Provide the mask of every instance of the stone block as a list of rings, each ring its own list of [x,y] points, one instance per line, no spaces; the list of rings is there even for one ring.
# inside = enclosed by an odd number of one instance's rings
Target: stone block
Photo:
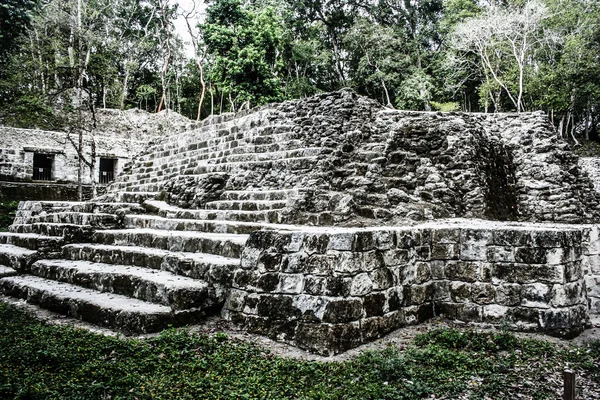
[[[327,324],[299,323],[296,332],[294,340],[295,345],[301,348],[321,355],[328,356],[340,353],[351,348],[358,346],[363,342],[363,338],[359,322],[347,324]]]
[[[460,258],[460,247],[458,243],[438,243],[434,242],[432,245],[431,254],[431,259],[436,260],[455,260]]]
[[[445,279],[444,269],[445,267],[445,262],[441,260],[434,260],[429,263],[431,272],[431,278],[434,280],[440,280]]]
[[[546,249],[542,248],[518,247],[515,249],[514,256],[516,263],[531,264],[545,264],[547,260],[546,257]]]
[[[387,306],[384,306],[384,310],[387,312],[398,311],[402,306],[404,298],[404,292],[403,288],[399,287],[395,287],[385,291],[387,302]]]
[[[374,232],[370,231],[359,231],[354,233],[353,241],[352,246],[352,251],[359,252],[365,252],[370,251],[375,249],[375,245]]]
[[[401,249],[411,249],[420,244],[417,240],[417,236],[414,231],[410,230],[397,230],[396,233],[396,246]]]
[[[496,286],[496,301],[499,305],[506,306],[516,306],[521,304],[521,290],[522,286],[520,284],[516,284],[504,283]]]
[[[248,269],[255,269],[258,263],[258,260],[263,250],[257,247],[250,247],[246,244],[242,252],[240,264],[241,268]]]
[[[262,252],[261,252],[257,260],[256,266],[257,270],[262,271],[266,271],[270,272],[275,271],[279,271],[281,267],[282,261],[282,254],[280,253],[272,252],[267,250]],[[286,259],[289,259],[289,255]]]
[[[497,262],[515,262],[515,258],[514,251],[513,247],[509,246],[487,246],[487,261],[492,263]]]
[[[342,274],[351,275],[355,275],[361,272],[365,271],[364,262],[364,258],[361,253],[349,252],[342,252],[337,254],[337,262],[333,266],[334,272]]]
[[[352,282],[350,290],[350,296],[363,296],[371,292],[373,289],[374,284],[369,274],[365,273],[361,273],[356,276],[352,279]]]
[[[600,255],[593,255],[583,256],[581,260],[582,266],[582,272],[587,275],[589,274],[596,275],[600,275]]]
[[[259,291],[258,284],[258,279],[260,278],[260,274],[255,271],[246,270],[240,269],[235,272],[233,280],[233,287],[239,289],[250,291]]]
[[[435,314],[439,316],[444,316],[450,319],[457,319],[457,310],[461,305],[456,303],[439,301],[440,302],[435,302]]]
[[[429,263],[425,262],[415,262],[414,264],[405,266],[402,271],[402,285],[423,284],[431,279],[431,273]]]
[[[358,299],[334,299],[328,302],[325,308],[322,320],[327,323],[345,323],[360,320],[364,315],[363,302]]]
[[[600,275],[591,275],[585,277],[585,281],[586,291],[588,296],[593,297],[600,298]]]
[[[468,229],[462,229],[461,233],[460,260],[477,261],[487,261],[487,246],[492,244],[492,232],[488,230]]]
[[[432,282],[433,292],[433,297],[434,301],[439,302],[437,301],[447,302],[451,301],[450,288],[450,282],[440,280],[442,281],[436,281]]]
[[[472,291],[471,293],[471,288],[472,284],[461,282],[452,281],[454,282],[450,282],[449,287],[450,296],[452,301],[458,303],[463,303],[469,301],[471,297]]]
[[[304,233],[300,232],[292,232],[290,236],[290,238],[289,243],[288,243],[283,246],[283,250],[288,253],[293,253],[298,252],[302,248],[304,237]]]
[[[481,279],[481,263],[474,262],[460,261],[450,261],[445,264],[444,272],[445,278],[452,281],[475,282]]]
[[[293,296],[293,306],[301,312],[301,320],[305,322],[320,322],[322,319],[327,305],[331,299],[326,297],[301,294],[297,296]]]
[[[483,317],[482,311],[483,307],[475,304],[464,303],[457,306],[456,311],[456,316],[455,318],[461,321],[468,322],[481,322]]]
[[[597,224],[596,226],[587,227],[583,230],[582,235],[583,239],[582,241],[586,247],[586,253],[592,255],[596,255],[600,254],[600,230]]]
[[[309,255],[314,254],[325,254],[328,248],[329,242],[329,234],[306,234],[304,237],[302,249]]]
[[[332,277],[326,278],[326,294],[330,296],[342,297],[346,297],[350,295],[351,287],[353,279],[348,277],[336,276]]]
[[[235,289],[231,289],[227,298],[225,304],[224,308],[230,311],[234,311],[239,312],[243,311],[245,304],[245,300],[247,292],[240,290]]]
[[[539,324],[542,329],[553,331],[551,330],[565,329],[570,328],[571,324],[570,315],[570,310],[567,308],[563,308],[559,309],[553,309],[541,310],[539,314]]]
[[[373,237],[376,249],[381,250],[390,250],[396,248],[396,236],[393,231],[385,230],[378,230],[373,232]]]
[[[581,261],[568,262],[570,263],[565,264],[564,269],[564,277],[566,282],[572,282],[583,279],[582,265]]]
[[[590,313],[595,314],[600,314],[600,298],[589,298],[588,301],[589,305],[589,309]]]
[[[481,304],[492,304],[495,300],[496,294],[496,290],[494,285],[487,283],[476,282],[471,285],[471,299],[474,303]]]
[[[303,292],[309,295],[321,296],[326,294],[326,286],[327,278],[321,276],[307,275],[305,277],[304,289]]]
[[[538,283],[533,283],[531,284],[526,284],[522,286],[521,295],[522,300],[521,305],[525,307],[536,308],[550,308],[551,291],[552,287],[546,284]]]
[[[279,280],[276,291],[279,293],[290,294],[298,294],[303,292],[304,284],[305,279],[303,274],[279,274]]]
[[[519,307],[511,307],[507,315],[508,319],[516,324],[520,326],[527,327],[539,326],[539,320],[540,312],[537,308]]]
[[[533,242],[533,240],[530,232],[525,230],[505,229],[499,229],[493,231],[493,244],[499,246],[507,246],[511,247],[520,246],[530,246]]]
[[[552,290],[550,295],[551,299],[550,304],[554,307],[566,307],[575,305],[585,303],[585,299],[583,291],[583,284],[580,282],[574,282],[570,283],[553,285]]]
[[[250,293],[245,296],[245,302],[243,310],[243,313],[246,314],[250,315],[257,314],[257,309],[258,303],[260,299],[260,295],[252,293]]]
[[[385,267],[386,265],[383,258],[383,252],[378,250],[373,250],[375,251],[371,251],[360,253],[362,259],[363,271],[371,271]]]
[[[319,254],[313,254],[306,259],[304,268],[306,272],[314,275],[323,276],[327,276],[331,275],[336,268],[338,263],[342,262],[342,258],[337,254],[327,254],[323,255]],[[297,257],[298,261],[300,261],[300,257]],[[300,254],[306,254],[304,253],[297,253]]]
[[[381,316],[384,314],[384,310],[386,302],[386,297],[384,293],[380,292],[376,292],[364,296],[363,301],[363,305],[365,312],[366,317]]]
[[[393,271],[389,268],[379,268],[369,273],[370,278],[373,283],[373,290],[383,290],[388,289],[396,284],[397,280],[395,280]]]
[[[384,265],[389,266],[395,266],[407,263],[410,259],[409,250],[405,249],[392,249],[390,250],[386,250],[382,252],[383,259]]]
[[[433,287],[430,282],[425,284],[419,285],[403,286],[404,298],[404,305],[418,305],[423,304],[432,300],[433,298]]]
[[[403,311],[404,311],[405,319],[407,324],[412,324],[421,323],[430,320],[434,315],[434,307],[433,303],[427,302],[427,303],[405,307]]]
[[[489,304],[482,307],[482,316],[483,322],[493,323],[497,323],[501,322],[506,319],[509,312],[510,308],[502,305],[493,304]]]
[[[302,314],[299,309],[294,306],[294,302],[292,297],[288,295],[278,295],[264,294],[259,297],[257,305],[257,314],[260,316],[276,320],[291,320],[300,318]]]
[[[298,252],[296,253],[289,253],[283,256],[283,257],[278,270],[287,273],[312,272],[307,270],[307,260],[309,259],[308,255],[304,252]]]
[[[531,233],[533,243],[531,244],[535,247],[544,248],[553,248],[562,247],[564,242],[563,237],[563,232],[556,230],[533,230]]]
[[[549,283],[564,283],[564,266],[560,265],[535,265],[511,263],[496,263],[492,265],[492,281],[496,284],[500,284],[505,282],[514,283],[532,283],[536,282]]]
[[[330,235],[328,246],[328,249],[332,250],[343,251],[352,251],[352,249],[354,238],[354,232],[337,232]]]
[[[258,292],[272,292],[277,290],[280,278],[279,279],[279,274],[275,273],[264,273],[259,276],[256,283],[256,287]]]
[[[416,246],[414,249],[414,252],[416,260],[423,261],[427,261],[431,260],[431,249],[429,245],[424,245],[420,246]]]
[[[299,321],[286,319],[280,320],[258,316],[251,316],[245,316],[244,327],[248,332],[267,336],[276,340],[288,342],[292,342],[295,336],[295,331]]]
[[[434,229],[432,232],[432,243],[435,244],[437,243],[442,244],[456,244],[460,242],[460,230],[455,228],[441,228],[439,229]]]

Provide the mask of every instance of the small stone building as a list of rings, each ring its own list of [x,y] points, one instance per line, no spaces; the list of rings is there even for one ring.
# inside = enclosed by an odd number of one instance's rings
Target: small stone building
[[[4,126],[0,126],[0,201],[19,200],[75,200],[77,196],[77,188],[79,168],[78,146],[80,134],[36,129],[23,129]],[[119,110],[98,110],[98,127],[92,132],[86,126],[83,138],[83,154],[84,160],[81,181],[85,186],[86,197],[89,196],[92,180],[101,188],[110,183],[121,173],[124,165],[146,146],[151,139],[157,136],[177,132],[190,121],[174,112],[151,114],[138,110],[119,111]],[[91,174],[88,162],[92,161],[92,153],[94,170]]]

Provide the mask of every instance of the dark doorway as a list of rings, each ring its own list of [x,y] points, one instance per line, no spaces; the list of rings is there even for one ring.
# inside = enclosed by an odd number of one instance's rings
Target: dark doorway
[[[52,180],[52,169],[54,158],[52,155],[36,153],[34,153],[33,162],[33,180],[43,180],[48,181]]]
[[[99,184],[106,184],[112,182],[114,178],[115,167],[117,159],[100,158],[99,171]]]

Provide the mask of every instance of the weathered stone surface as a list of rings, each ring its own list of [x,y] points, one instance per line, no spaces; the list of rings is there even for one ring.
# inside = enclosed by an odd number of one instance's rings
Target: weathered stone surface
[[[222,315],[249,330],[323,354],[333,354],[374,339],[398,327],[427,320],[435,315],[569,336],[580,331],[589,321],[589,314],[600,310],[599,280],[600,238],[596,225],[571,225],[599,221],[598,196],[566,147],[557,141],[543,114],[495,115],[425,113],[388,110],[347,90],[270,106],[236,115],[216,116],[177,136],[166,136],[152,142],[102,198],[112,206],[34,203],[21,207],[11,232],[0,237],[0,262],[22,272],[47,273],[30,266],[40,257],[103,262],[115,269],[119,265],[151,268],[202,281],[196,297],[183,289],[172,295],[172,306],[193,316],[225,306]],[[148,299],[165,299],[164,293],[154,289],[167,285],[144,285]],[[125,292],[136,286],[133,279],[117,279]],[[16,244],[32,247],[33,255],[14,253]],[[79,247],[62,244],[77,240],[98,242]],[[144,203],[144,207],[116,204],[124,199]],[[81,276],[72,279],[81,283],[89,277],[100,283],[100,276]],[[155,215],[130,216],[143,211]]]

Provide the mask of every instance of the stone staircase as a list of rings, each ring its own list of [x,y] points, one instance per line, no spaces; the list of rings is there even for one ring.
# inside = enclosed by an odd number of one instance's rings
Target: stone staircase
[[[286,220],[285,210],[291,199],[301,198],[303,190],[292,177],[302,176],[301,171],[313,169],[324,149],[317,147],[307,147],[285,126],[270,126],[268,112],[249,116],[245,119],[206,123],[198,129],[152,143],[108,190],[107,194],[88,203],[52,202],[22,202],[10,232],[0,234],[0,293],[54,311],[131,334],[157,331],[170,325],[176,326],[198,322],[207,315],[220,312],[232,283],[234,269],[239,268],[241,254],[249,234],[262,228],[293,229],[297,227],[277,224]],[[184,209],[160,200],[166,184],[183,176],[196,180],[208,175],[225,173],[230,177],[218,196],[206,201],[201,209]],[[239,124],[256,127],[242,130]]]

